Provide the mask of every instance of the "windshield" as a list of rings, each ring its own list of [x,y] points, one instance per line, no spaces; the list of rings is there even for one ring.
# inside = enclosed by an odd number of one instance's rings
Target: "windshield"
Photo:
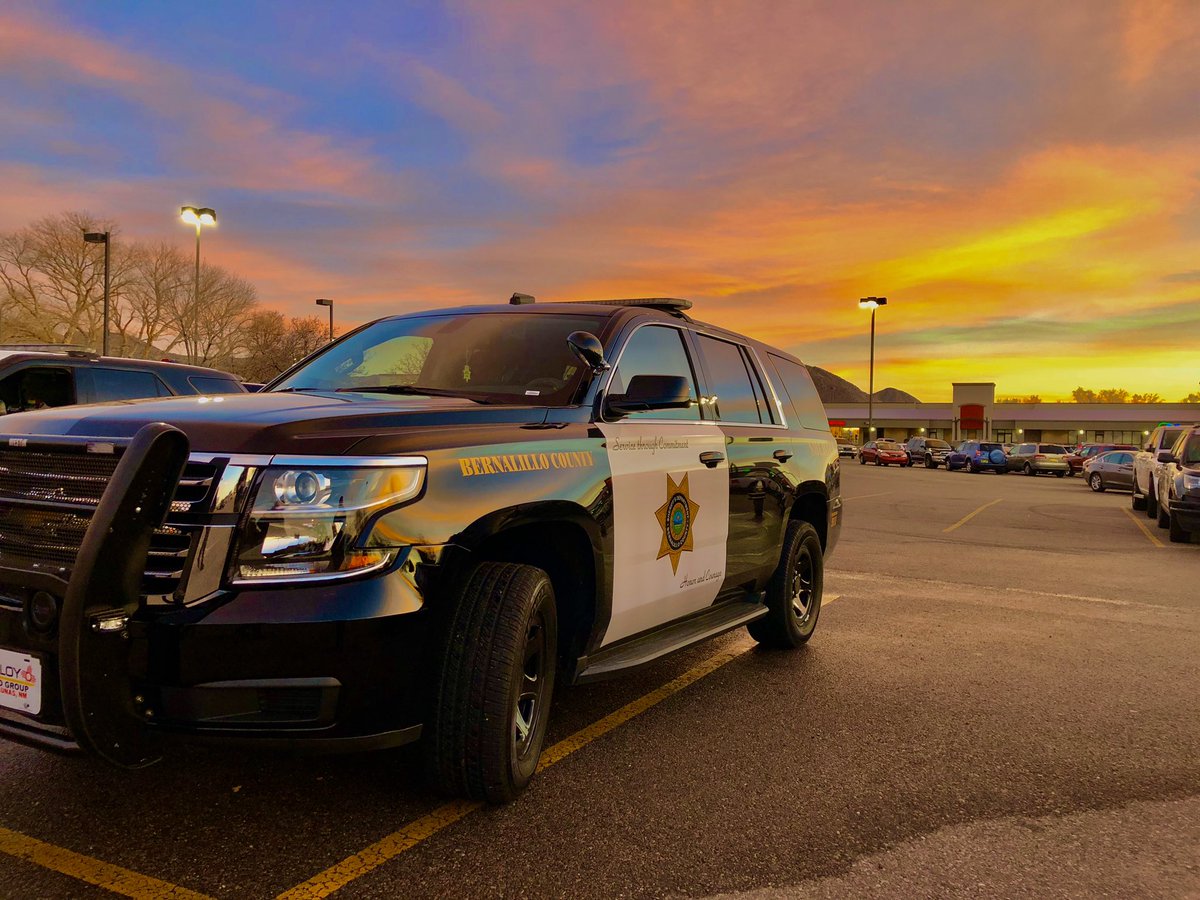
[[[1200,434],[1192,434],[1186,441],[1181,451],[1180,458],[1180,464],[1187,466],[1195,466],[1200,465]]]
[[[430,394],[467,397],[482,402],[513,403],[535,405],[566,405],[572,402],[584,376],[584,366],[567,346],[566,337],[575,330],[598,334],[606,319],[566,314],[528,314],[478,313],[470,314],[416,316],[379,321],[340,342],[271,388],[271,390],[311,390],[374,393],[421,393],[427,387]]]

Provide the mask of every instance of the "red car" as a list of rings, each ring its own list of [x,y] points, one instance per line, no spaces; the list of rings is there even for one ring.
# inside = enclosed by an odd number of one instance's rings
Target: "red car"
[[[908,466],[910,457],[904,447],[896,442],[887,440],[870,441],[859,450],[859,462],[863,465],[870,461],[877,465],[891,465]]]
[[[1132,445],[1113,443],[1086,443],[1081,445],[1077,451],[1064,457],[1069,466],[1069,475],[1073,476],[1081,472],[1084,464],[1087,460],[1110,450],[1127,450],[1136,451],[1141,448]]]

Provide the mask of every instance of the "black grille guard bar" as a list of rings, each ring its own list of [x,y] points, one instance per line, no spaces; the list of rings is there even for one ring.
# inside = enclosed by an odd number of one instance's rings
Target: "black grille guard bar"
[[[87,528],[63,599],[59,643],[59,672],[64,718],[78,745],[116,765],[133,768],[151,764],[159,758],[156,739],[136,713],[129,675],[128,621],[141,606],[140,583],[154,529],[163,524],[188,457],[189,443],[183,432],[162,422],[143,426],[126,447]]]

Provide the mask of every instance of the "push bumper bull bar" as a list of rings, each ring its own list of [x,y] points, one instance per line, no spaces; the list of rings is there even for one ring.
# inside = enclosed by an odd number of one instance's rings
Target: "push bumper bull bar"
[[[129,622],[143,605],[140,587],[154,530],[163,524],[188,458],[189,442],[180,430],[160,422],[143,426],[126,446],[91,516],[66,583],[42,573],[31,572],[21,580],[29,587],[41,586],[62,591],[56,645],[57,671],[53,673],[64,726],[43,722],[16,714],[0,717],[0,734],[62,750],[76,746],[121,767],[134,768],[151,764],[159,759],[158,737],[142,720],[130,674]]]

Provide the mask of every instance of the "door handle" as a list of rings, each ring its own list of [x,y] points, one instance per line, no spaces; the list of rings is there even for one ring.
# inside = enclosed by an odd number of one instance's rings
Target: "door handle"
[[[786,462],[794,455],[791,451],[783,449],[777,449],[773,455],[775,459],[781,462]]]
[[[714,468],[725,459],[724,453],[714,451],[706,451],[699,455],[699,461],[709,468]]]

